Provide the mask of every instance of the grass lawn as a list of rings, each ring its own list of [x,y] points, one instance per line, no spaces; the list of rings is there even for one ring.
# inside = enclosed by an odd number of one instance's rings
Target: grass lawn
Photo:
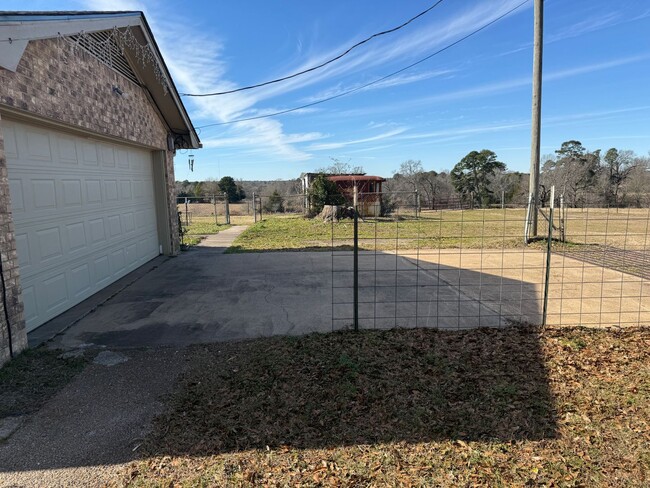
[[[216,224],[214,217],[194,217],[192,221],[186,228],[186,236],[197,236],[202,235],[215,234],[230,227],[230,225],[224,223]]]
[[[425,249],[495,249],[523,247],[525,209],[442,211],[424,211],[420,219],[368,219],[359,223],[360,248],[366,250]],[[228,252],[249,252],[295,250],[329,250],[332,246],[348,248],[352,245],[353,223],[348,219],[334,224],[315,219],[306,219],[301,216],[271,216],[253,225],[237,238]],[[650,214],[648,210],[626,209],[620,211],[603,209],[571,209],[568,213],[566,226],[568,245],[603,244],[630,249],[645,249],[650,243],[649,234]],[[540,216],[540,235],[546,234],[547,223]],[[543,243],[537,242],[534,246],[543,247]]]
[[[614,486],[647,486],[650,482],[650,329],[609,330],[508,328],[447,332],[425,329],[348,332],[198,346],[193,350],[192,368],[185,373],[168,405],[168,411],[155,420],[154,430],[143,446],[142,459],[129,465],[120,481],[133,486]]]

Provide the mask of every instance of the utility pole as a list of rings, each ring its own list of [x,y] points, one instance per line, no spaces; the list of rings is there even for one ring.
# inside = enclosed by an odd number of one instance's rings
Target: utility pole
[[[543,24],[543,4],[544,0],[534,0],[534,46],[533,69],[532,114],[531,149],[529,191],[532,197],[531,227],[529,233],[529,237],[536,237],[538,232],[538,214],[539,200],[538,195],[540,168],[540,146],[541,124],[542,80]]]

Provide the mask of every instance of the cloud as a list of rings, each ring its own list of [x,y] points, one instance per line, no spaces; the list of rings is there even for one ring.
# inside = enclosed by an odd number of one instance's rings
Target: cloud
[[[342,147],[380,140],[393,137],[397,135],[401,134],[408,129],[403,127],[402,128],[396,129],[373,136],[365,138],[340,142],[313,144],[308,147],[308,150],[318,151],[325,150],[337,149]]]
[[[340,111],[333,115],[346,117],[366,115],[376,115],[422,107],[433,104],[441,104],[458,100],[465,100],[469,98],[483,97],[494,94],[511,92],[532,86],[532,79],[528,76],[508,80],[489,83],[459,90],[450,91],[392,104],[382,104],[363,108]],[[546,73],[543,79],[545,83],[557,81],[598,71],[602,71],[640,62],[650,59],[650,54],[640,54],[623,58],[619,58]]]
[[[259,141],[252,140],[250,136],[244,136],[240,137],[219,137],[202,140],[204,148],[212,148],[246,146],[253,146]],[[328,137],[327,135],[319,132],[306,133],[288,134],[284,136],[284,142],[287,144],[294,144],[314,141]]]
[[[358,92],[399,86],[422,81],[436,77],[452,74],[458,70],[451,69],[440,69],[419,73],[404,74],[389,78],[369,86],[365,87],[363,86],[370,82],[361,82],[350,85],[344,85],[340,83],[335,86],[319,92],[302,100],[307,103],[340,95],[351,90],[357,90]]]

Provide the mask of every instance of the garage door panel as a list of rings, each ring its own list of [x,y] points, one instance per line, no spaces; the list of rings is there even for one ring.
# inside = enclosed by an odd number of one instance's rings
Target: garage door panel
[[[83,141],[80,143],[81,147],[82,164],[86,166],[95,167],[99,166],[99,161],[97,151],[97,147],[96,143]]]
[[[130,234],[135,231],[135,221],[133,212],[127,212],[121,215],[122,227],[125,234]]]
[[[12,207],[12,214],[17,215],[25,210],[25,204],[23,188],[21,179],[14,179],[9,179],[9,184]]]
[[[58,161],[66,165],[73,165],[78,166],[79,162],[77,152],[76,142],[73,137],[60,134],[56,139]]]
[[[27,326],[30,331],[158,255],[159,249],[153,187],[153,165],[150,151],[96,141],[50,130],[43,130],[22,124],[1,121],[6,147],[15,146],[16,150],[7,152],[8,169]]]
[[[25,135],[22,139],[18,139],[24,144],[19,145],[19,158],[33,161],[46,162],[52,162],[53,160],[50,139],[50,134],[48,131],[34,128],[29,128],[25,130]],[[24,154],[24,159],[22,156]]]
[[[87,245],[85,223],[83,222],[76,222],[65,225],[65,232],[64,234],[66,238],[67,249],[69,253],[85,249]]]
[[[68,295],[66,275],[65,272],[61,272],[43,280],[40,284],[36,286],[39,297],[42,297],[41,302],[44,308],[43,312],[50,313],[55,311],[68,301],[69,297]]]
[[[70,272],[69,283],[72,294],[76,297],[86,296],[84,294],[90,291],[91,287],[90,266],[86,263],[71,269]]]
[[[57,209],[57,199],[56,184],[54,179],[31,179],[30,192],[32,198],[30,200],[35,210],[40,210]]]
[[[29,248],[29,241],[28,237],[26,233],[16,233],[15,238],[19,265],[21,272],[31,265],[31,254]]]
[[[33,328],[35,323],[38,319],[38,304],[36,298],[36,294],[34,286],[30,285],[22,287],[22,296],[24,307],[24,314],[27,328]]]
[[[101,184],[101,180],[97,179],[85,179],[86,198],[85,205],[99,204],[101,205],[102,201]]]
[[[18,153],[17,144],[14,125],[3,124],[2,131],[3,140],[4,146],[5,157],[8,158],[15,159],[18,157]]]
[[[107,254],[94,259],[93,265],[95,282],[102,286],[108,283],[111,276],[109,259]]]
[[[61,192],[63,201],[62,204],[65,207],[81,207],[83,203],[82,198],[82,183],[80,179],[68,179],[66,180],[61,180]]]
[[[101,165],[102,167],[115,168],[115,159],[113,147],[103,144],[99,146],[99,150]]]
[[[37,258],[40,263],[44,263],[63,256],[63,249],[59,227],[54,227],[46,229],[38,230],[33,233],[36,241],[38,252]]]

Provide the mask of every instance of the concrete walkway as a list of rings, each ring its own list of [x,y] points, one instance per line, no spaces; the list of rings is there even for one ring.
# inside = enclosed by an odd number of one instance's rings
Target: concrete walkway
[[[225,230],[221,231],[217,234],[209,235],[195,247],[202,248],[221,253],[225,252],[227,248],[231,246],[235,239],[249,227],[247,226],[233,226]]]

